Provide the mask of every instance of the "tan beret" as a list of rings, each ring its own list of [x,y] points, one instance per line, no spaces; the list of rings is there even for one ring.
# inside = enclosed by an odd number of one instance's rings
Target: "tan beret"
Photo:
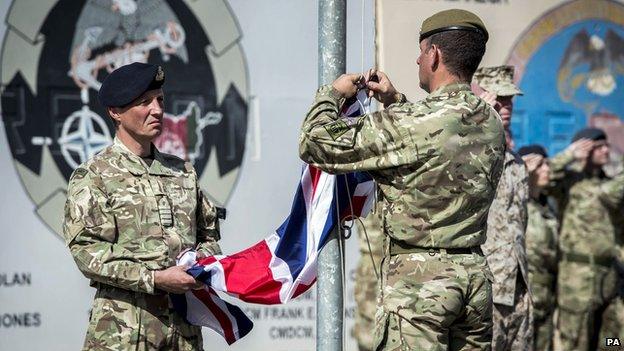
[[[471,12],[459,9],[452,9],[439,12],[426,19],[422,24],[421,28],[419,41],[420,41],[434,34],[446,31],[457,30],[470,31],[482,33],[487,41],[489,36],[484,24],[478,16]]]

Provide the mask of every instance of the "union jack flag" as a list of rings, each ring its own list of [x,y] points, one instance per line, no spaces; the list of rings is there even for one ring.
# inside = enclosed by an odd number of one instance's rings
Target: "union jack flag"
[[[192,324],[206,326],[220,333],[230,344],[246,335],[254,325],[239,308],[222,300],[215,291],[220,291],[246,302],[262,304],[283,304],[302,294],[314,284],[317,274],[317,257],[333,229],[342,220],[351,217],[363,217],[373,207],[375,186],[369,173],[358,172],[339,175],[331,175],[309,165],[305,165],[289,215],[278,229],[260,242],[235,254],[212,256],[196,260],[195,253],[191,251],[186,253],[179,262],[192,266],[187,272],[207,285],[205,289],[188,292],[184,295],[171,296],[175,309]]]

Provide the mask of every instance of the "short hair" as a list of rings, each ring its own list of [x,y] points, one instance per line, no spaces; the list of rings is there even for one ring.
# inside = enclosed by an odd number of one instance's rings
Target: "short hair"
[[[465,81],[470,82],[474,73],[477,69],[485,52],[486,44],[486,37],[482,33],[470,31],[455,30],[451,31],[447,31],[434,34],[425,40],[428,40],[427,47],[428,51],[432,45],[436,45],[442,53],[442,62],[450,73]]]

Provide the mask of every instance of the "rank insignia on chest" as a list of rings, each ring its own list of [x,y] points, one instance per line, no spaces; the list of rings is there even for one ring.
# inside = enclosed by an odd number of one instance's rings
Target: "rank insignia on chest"
[[[169,202],[166,196],[163,196],[159,199],[158,204],[158,208],[160,219],[161,225],[164,227],[171,227],[173,224],[172,210]]]

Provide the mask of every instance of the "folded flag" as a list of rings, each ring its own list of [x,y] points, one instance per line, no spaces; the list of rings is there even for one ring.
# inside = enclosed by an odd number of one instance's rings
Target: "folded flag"
[[[259,243],[232,255],[219,255],[196,259],[194,252],[187,252],[179,261],[191,267],[187,272],[207,285],[205,289],[192,291],[172,298],[175,307],[191,324],[207,326],[224,336],[229,345],[249,332],[253,324],[239,308],[220,299],[215,290],[220,291],[246,302],[262,304],[276,304],[285,303],[302,294],[314,284],[317,274],[317,258],[321,249],[327,241],[332,230],[344,219],[365,216],[374,204],[375,186],[369,173],[358,172],[339,175],[331,175],[309,165],[305,165],[289,215],[279,228]],[[343,108],[343,115],[356,115],[352,108],[347,114]],[[365,94],[359,94],[358,98],[366,99]],[[361,107],[363,101],[356,101]]]
[[[221,299],[211,287],[206,287],[202,289],[190,291],[184,294],[170,294],[171,299],[174,309],[185,318],[187,322],[193,325],[208,327],[221,335],[229,345],[248,334],[253,327],[253,323],[240,308]]]

